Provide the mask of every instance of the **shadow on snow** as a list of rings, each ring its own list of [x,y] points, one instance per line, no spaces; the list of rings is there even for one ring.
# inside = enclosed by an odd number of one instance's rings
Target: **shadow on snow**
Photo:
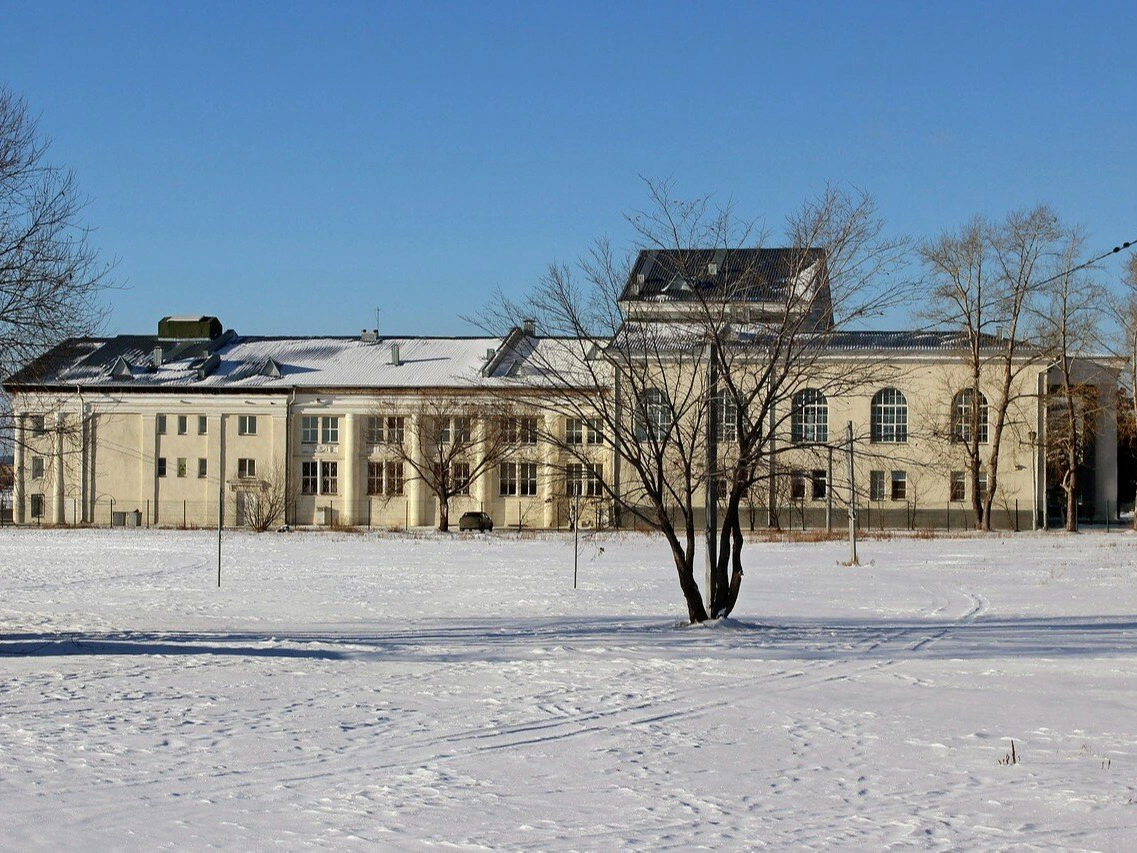
[[[350,630],[200,633],[188,632],[106,632],[31,633],[0,635],[0,656],[159,656],[210,655],[258,658],[446,662],[485,662],[530,659],[569,652],[685,658],[712,655],[735,659],[776,660],[861,660],[1032,658],[1127,656],[1137,654],[1137,617],[1104,616],[1100,617],[996,618],[965,621],[875,620],[797,620],[774,625],[728,620],[712,626],[688,626],[650,618],[539,619],[423,620],[376,632]]]

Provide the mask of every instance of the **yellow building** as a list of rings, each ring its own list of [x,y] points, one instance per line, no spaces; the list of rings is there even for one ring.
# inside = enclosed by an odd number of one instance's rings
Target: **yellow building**
[[[404,529],[438,524],[442,505],[436,480],[444,464],[450,522],[471,509],[488,512],[498,526],[566,527],[577,512],[586,525],[632,524],[604,495],[604,483],[634,504],[634,486],[621,480],[621,459],[602,422],[583,406],[560,406],[574,390],[587,399],[600,375],[611,398],[637,396],[625,410],[649,421],[664,414],[659,404],[702,363],[696,358],[659,361],[658,388],[623,389],[618,368],[550,384],[550,365],[603,361],[614,342],[544,337],[528,322],[501,339],[486,337],[383,337],[367,329],[357,337],[276,337],[239,335],[211,317],[167,317],[156,334],[68,340],[4,382],[14,410],[13,515],[16,523],[190,526],[291,524]],[[772,412],[771,475],[751,494],[746,513],[753,526],[812,527],[843,526],[849,494],[846,433],[852,427],[859,524],[870,528],[971,526],[960,418],[968,379],[951,333],[829,332],[806,369],[781,391],[782,411]],[[1020,364],[1001,454],[994,526],[1025,530],[1048,519],[1045,398],[1051,367],[1028,360]],[[696,312],[681,283],[653,278],[642,255],[619,303],[628,320],[620,335],[639,324],[676,330],[678,340]],[[1117,514],[1116,413],[1106,404],[1095,412],[1083,489],[1085,515],[1100,520]],[[741,366],[778,303],[767,294],[751,293],[726,305]],[[721,411],[715,430],[719,454],[730,458],[731,418]],[[987,402],[997,403],[997,376],[982,376]],[[829,314],[814,301],[812,322],[824,334]],[[1114,374],[1099,369],[1093,381],[1109,387]],[[446,457],[447,446],[468,451]]]

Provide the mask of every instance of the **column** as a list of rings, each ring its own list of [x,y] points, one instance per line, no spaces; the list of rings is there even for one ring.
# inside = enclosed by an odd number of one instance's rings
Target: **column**
[[[61,411],[54,415],[55,425],[55,434],[51,444],[54,457],[52,461],[54,470],[52,513],[52,522],[57,525],[66,524],[66,511],[64,497],[64,442],[65,416]]]
[[[552,439],[557,434],[560,419],[558,415],[546,414],[543,418],[542,434],[547,437],[540,449],[541,475],[541,486],[539,494],[543,502],[543,526],[548,529],[555,528],[557,519],[557,511],[558,489],[561,479],[557,465],[558,459],[557,446]]]
[[[404,488],[406,493],[408,526],[413,527],[423,526],[426,522],[424,518],[423,507],[423,497],[424,487],[422,482],[410,465],[405,463],[405,483]],[[420,416],[416,414],[406,416],[406,428],[405,439],[408,449],[408,456],[417,461],[421,459],[420,446]]]
[[[25,466],[26,414],[17,414],[15,418],[14,470],[13,493],[13,520],[18,524],[26,523]]]
[[[347,413],[344,417],[344,430],[342,446],[343,450],[342,499],[342,523],[348,526],[353,526],[357,524],[358,502],[356,491],[357,470],[359,466],[355,417],[354,413]]]

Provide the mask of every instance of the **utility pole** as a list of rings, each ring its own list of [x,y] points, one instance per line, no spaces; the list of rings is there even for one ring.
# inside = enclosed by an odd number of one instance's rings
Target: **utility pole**
[[[705,469],[706,487],[705,514],[706,586],[706,606],[712,618],[718,591],[717,552],[717,505],[718,495],[717,481],[718,475],[717,454],[717,420],[719,416],[717,401],[717,345],[712,341],[707,348],[707,390],[708,398],[705,445],[706,450]]]

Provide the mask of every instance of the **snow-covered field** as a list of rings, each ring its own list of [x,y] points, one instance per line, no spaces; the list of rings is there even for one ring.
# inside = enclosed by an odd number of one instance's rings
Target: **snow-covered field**
[[[860,568],[845,568],[842,543],[747,545],[747,577],[734,621],[711,628],[684,628],[678,588],[662,541],[637,534],[583,542],[578,589],[572,589],[572,539],[467,536],[407,538],[343,534],[224,534],[222,587],[217,587],[217,534],[167,531],[3,531],[0,537],[0,841],[5,849],[313,848],[668,849],[712,848],[1133,849],[1137,841],[1137,539],[1127,532],[862,542]]]

